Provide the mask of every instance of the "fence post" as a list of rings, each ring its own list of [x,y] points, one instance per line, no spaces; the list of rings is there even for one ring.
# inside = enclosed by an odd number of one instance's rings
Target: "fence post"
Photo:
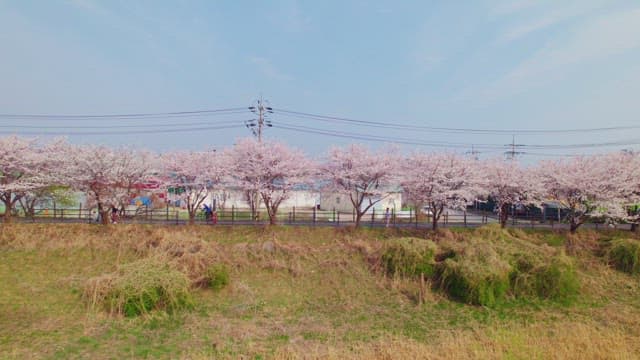
[[[61,209],[61,216],[60,216],[62,223],[64,220],[64,209]]]
[[[179,225],[179,212],[177,209],[175,212],[175,217],[176,225]]]
[[[412,208],[409,208],[409,223],[410,225],[412,221],[413,223],[413,213]]]
[[[293,222],[294,224],[296,220],[295,218],[296,216],[295,206],[293,206],[293,214],[292,212],[293,220],[292,218]]]
[[[418,216],[419,214],[417,209],[414,211],[415,215],[415,227],[417,230],[418,226]]]
[[[464,214],[464,227],[467,227],[467,214],[465,209]]]
[[[167,201],[166,206],[166,220],[168,223],[169,219],[169,204]]]
[[[315,227],[316,223],[316,208],[314,205],[313,210],[313,224]]]
[[[392,215],[394,229],[396,226],[396,211],[395,206],[392,210]]]
[[[231,210],[231,217],[232,225],[236,224],[235,223],[235,207],[236,206],[232,205]]]
[[[374,225],[375,212],[375,208],[372,208],[371,223],[371,227],[375,226]]]
[[[337,215],[337,226],[341,225],[340,224],[340,213],[338,210]]]
[[[79,208],[78,217],[79,221],[81,219],[82,211],[82,203],[80,203]]]

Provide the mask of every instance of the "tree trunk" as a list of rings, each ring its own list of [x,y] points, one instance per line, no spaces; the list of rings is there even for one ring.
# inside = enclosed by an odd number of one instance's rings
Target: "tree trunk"
[[[100,215],[102,225],[109,225],[111,222],[110,212],[110,208],[107,207],[105,210],[104,206],[100,203],[98,203],[98,211]]]
[[[101,222],[103,225],[107,225],[111,224],[110,209],[105,209],[107,210],[99,210],[101,217]]]
[[[500,213],[500,222],[501,228],[505,228],[508,220],[509,208],[510,204],[504,204],[501,206]]]
[[[5,210],[4,217],[3,219],[4,223],[11,223],[12,221],[12,207],[11,202],[7,202],[3,200],[3,201],[5,205]]]
[[[438,206],[434,203],[429,204],[432,214],[432,228],[434,231],[437,230],[439,220],[444,210],[444,206]]]
[[[631,226],[630,231],[633,232],[637,232],[638,230],[638,223],[634,223],[636,222],[632,223],[631,222]]]
[[[196,212],[195,209],[191,210],[190,208],[188,212],[189,214],[189,222],[188,220],[189,225],[194,225],[195,223]]]
[[[11,222],[12,204],[13,206],[11,199],[13,194],[9,191],[4,193],[1,199],[5,206],[5,211],[3,219],[4,224],[5,223],[9,223]]]
[[[364,213],[357,211],[356,210],[355,227],[355,228],[359,228],[361,221],[362,216],[363,218]],[[335,219],[334,220],[335,222]]]
[[[576,221],[572,220],[570,226],[570,233],[575,233],[581,224],[578,222],[574,222]]]

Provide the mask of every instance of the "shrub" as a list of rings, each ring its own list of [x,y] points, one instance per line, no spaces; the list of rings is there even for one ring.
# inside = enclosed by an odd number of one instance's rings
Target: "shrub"
[[[227,269],[224,265],[217,265],[217,264],[209,267],[206,272],[205,277],[205,285],[212,289],[217,290],[224,288],[229,283],[229,273]]]
[[[618,270],[631,274],[636,274],[640,273],[640,242],[632,239],[620,239],[611,241],[611,246],[607,253],[607,261]]]
[[[118,270],[114,273],[90,279],[85,289],[85,297],[93,305],[102,304],[106,310],[112,313],[119,313],[129,317],[148,313],[153,310],[164,310],[170,312],[180,309],[191,307],[192,302],[189,290],[189,281],[184,274],[169,267],[165,262],[158,258],[150,257],[120,266]]]
[[[487,306],[493,306],[503,301],[509,288],[509,274],[510,266],[498,256],[497,252],[487,243],[477,242],[452,258],[448,258],[438,265],[439,287],[453,298],[471,304]]]
[[[518,254],[515,259],[513,269],[510,275],[510,280],[511,290],[514,296],[520,298],[534,297],[559,301],[568,301],[575,297],[579,290],[579,283],[574,266],[570,260],[565,256],[560,255],[556,256],[551,259],[537,259],[530,255]]]
[[[381,258],[383,267],[385,271],[388,275],[395,275],[411,277],[418,277],[422,274],[427,277],[432,276],[434,272],[434,254],[435,245],[429,241],[415,238],[402,238],[387,246],[384,251]]]

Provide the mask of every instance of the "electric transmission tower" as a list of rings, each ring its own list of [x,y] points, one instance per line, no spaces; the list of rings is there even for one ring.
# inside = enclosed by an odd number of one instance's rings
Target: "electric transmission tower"
[[[269,102],[263,99],[261,95],[260,99],[256,100],[253,105],[248,107],[250,111],[257,115],[257,119],[252,119],[248,121],[245,121],[245,126],[250,129],[253,135],[257,137],[259,142],[263,141],[262,140],[262,133],[264,127],[272,127],[272,123],[267,117],[268,115],[273,113],[273,109],[269,106]]]
[[[510,150],[505,152],[505,155],[511,160],[515,160],[515,159],[517,155],[525,154],[525,152],[520,151],[516,151],[517,148],[521,148],[525,146],[526,145],[520,144],[516,144],[515,141],[515,136],[513,136],[512,139],[512,143],[510,144],[506,144],[505,146],[510,148]]]

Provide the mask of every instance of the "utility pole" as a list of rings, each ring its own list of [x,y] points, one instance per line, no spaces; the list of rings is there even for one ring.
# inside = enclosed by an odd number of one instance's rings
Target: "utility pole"
[[[264,100],[261,95],[259,100],[256,100],[252,106],[247,108],[259,117],[245,122],[245,126],[252,131],[253,135],[257,137],[260,143],[262,139],[263,126],[272,127],[272,124],[270,120],[266,119],[267,115],[273,113],[272,107],[268,106],[268,101]]]
[[[471,150],[472,151],[467,151],[466,154],[471,155],[475,160],[479,160],[478,154],[479,156],[480,152],[479,151],[475,149],[473,144],[472,143]]]
[[[257,119],[253,119],[245,122],[245,126],[250,129],[253,135],[257,137],[259,143],[262,143],[262,134],[264,126],[272,127],[271,121],[265,118],[270,114],[273,114],[273,110],[268,101],[264,100],[261,94],[259,101],[255,100],[253,105],[248,107],[251,112],[257,115]],[[250,190],[248,193],[250,198],[252,215],[254,221],[258,221],[259,215],[258,209],[260,202],[257,190]]]
[[[512,161],[515,160],[516,155],[520,155],[525,153],[521,151],[516,151],[516,148],[520,148],[526,145],[521,144],[516,144],[515,141],[515,137],[513,134],[512,139],[512,143],[510,144],[504,145],[510,148],[510,150],[505,152],[505,156],[506,154]]]

